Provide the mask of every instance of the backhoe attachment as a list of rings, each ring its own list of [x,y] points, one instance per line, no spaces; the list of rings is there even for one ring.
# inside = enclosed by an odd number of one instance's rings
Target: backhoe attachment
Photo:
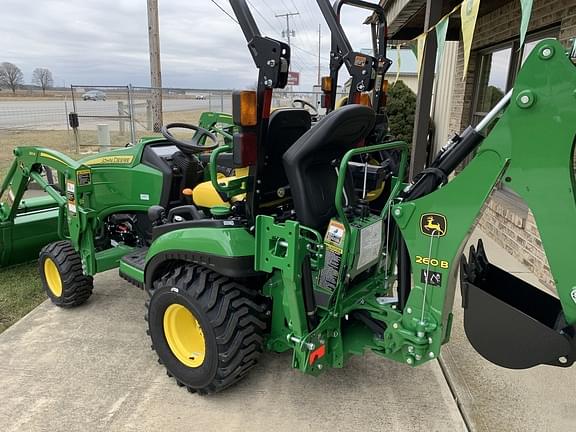
[[[479,353],[488,360],[500,366],[513,369],[523,369],[542,364],[564,367],[571,366],[576,359],[576,345],[574,337],[575,330],[573,326],[567,326],[559,299],[488,262],[481,239],[476,247],[471,246],[468,260],[462,255],[460,266],[460,272],[465,332],[470,342]]]

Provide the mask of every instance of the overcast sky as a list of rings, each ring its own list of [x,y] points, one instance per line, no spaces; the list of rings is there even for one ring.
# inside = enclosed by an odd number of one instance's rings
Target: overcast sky
[[[28,84],[35,67],[46,67],[52,71],[56,85],[149,85],[149,69],[146,0],[84,0],[80,1],[46,0],[32,2],[20,0],[0,0],[0,62],[9,61],[20,67]],[[255,84],[257,74],[240,28],[210,0],[159,0],[159,9],[163,86],[168,87],[197,88],[241,88]],[[322,61],[323,75],[327,72],[330,40],[327,28],[315,0],[249,0],[255,18],[263,34],[279,40],[286,21],[274,15],[289,12],[300,12],[290,20],[297,36],[293,39],[292,69],[301,72],[301,90],[308,90],[317,80],[318,24],[322,24]],[[371,47],[369,26],[361,25],[367,12],[344,6],[342,21],[355,50]],[[219,4],[233,15],[228,0],[214,0]]]

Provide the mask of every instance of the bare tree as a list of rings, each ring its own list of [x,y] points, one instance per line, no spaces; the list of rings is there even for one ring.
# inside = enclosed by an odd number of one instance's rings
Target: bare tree
[[[0,64],[0,87],[10,88],[14,95],[16,90],[23,82],[24,77],[22,71],[15,65],[8,62],[4,62]]]
[[[44,96],[47,88],[51,88],[53,85],[53,78],[52,74],[50,70],[46,68],[36,68],[33,72],[32,83],[37,85],[41,87]]]

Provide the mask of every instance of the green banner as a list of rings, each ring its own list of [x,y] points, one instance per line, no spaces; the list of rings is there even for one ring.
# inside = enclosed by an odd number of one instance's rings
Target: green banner
[[[446,15],[436,24],[435,28],[437,40],[437,59],[438,71],[441,66],[444,52],[446,39],[450,15]]]
[[[396,68],[397,66],[397,71],[393,85],[394,83],[395,85],[398,81],[400,73],[401,67],[401,46],[399,43],[396,47],[397,55],[397,61]]]
[[[520,30],[520,47],[524,46],[525,37],[527,32],[530,19],[533,5],[533,0],[520,0],[521,2],[522,14]]]
[[[418,47],[416,41],[416,39],[415,39],[406,43],[406,44],[411,50],[416,58],[418,58]]]

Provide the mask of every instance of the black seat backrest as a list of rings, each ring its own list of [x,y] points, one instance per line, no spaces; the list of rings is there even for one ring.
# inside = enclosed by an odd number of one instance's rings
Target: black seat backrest
[[[261,170],[258,174],[258,178],[261,182],[259,187],[260,193],[260,202],[267,202],[276,200],[282,197],[277,195],[279,189],[288,186],[288,181],[282,163],[282,158],[285,152],[306,132],[311,128],[311,118],[309,112],[303,109],[280,109],[273,112],[270,117],[266,139],[263,147],[264,151],[264,162]]]
[[[341,159],[347,151],[353,148],[370,133],[374,126],[375,114],[371,108],[361,105],[349,105],[331,113],[322,120],[293,144],[283,157],[284,168],[289,181],[295,209],[298,220],[305,225],[315,229],[319,229],[325,226],[336,213],[334,201],[338,175],[332,161]]]

